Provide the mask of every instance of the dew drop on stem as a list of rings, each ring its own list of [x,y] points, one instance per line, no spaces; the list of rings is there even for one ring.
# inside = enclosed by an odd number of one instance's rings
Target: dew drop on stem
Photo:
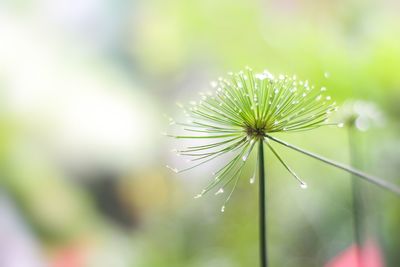
[[[300,185],[301,188],[303,189],[307,189],[308,187],[308,186],[305,182],[301,182]]]
[[[176,173],[178,173],[178,169],[176,168],[174,168],[168,165],[166,165],[166,169],[167,168]]]
[[[214,194],[217,195],[224,193],[224,189],[222,188],[221,188]]]

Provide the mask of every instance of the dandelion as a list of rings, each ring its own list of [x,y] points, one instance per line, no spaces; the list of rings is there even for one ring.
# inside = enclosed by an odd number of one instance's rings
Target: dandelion
[[[211,84],[216,92],[209,94],[204,94],[199,102],[192,101],[188,107],[180,105],[185,115],[189,117],[190,123],[173,123],[180,126],[189,134],[183,135],[168,135],[177,139],[204,140],[204,144],[191,146],[176,152],[189,158],[193,165],[181,170],[171,169],[178,173],[190,170],[227,154],[233,155],[221,168],[214,172],[214,178],[196,197],[197,199],[212,190],[218,188],[216,195],[223,194],[225,190],[229,192],[220,211],[225,212],[227,204],[238,183],[242,171],[253,151],[257,149],[258,175],[259,180],[260,244],[261,266],[267,266],[265,219],[265,200],[264,145],[271,150],[277,159],[299,184],[301,188],[307,188],[307,184],[293,171],[273,147],[272,142],[277,143],[354,174],[380,186],[400,194],[400,189],[387,182],[354,169],[294,146],[274,137],[274,133],[307,131],[328,125],[338,125],[327,121],[330,114],[338,109],[336,105],[326,93],[326,87],[317,88],[308,81],[298,80],[296,76],[290,76],[281,74],[276,77],[267,71],[255,75],[250,68],[236,73],[230,73],[228,79],[220,78]],[[255,173],[250,179],[250,183],[254,183]]]

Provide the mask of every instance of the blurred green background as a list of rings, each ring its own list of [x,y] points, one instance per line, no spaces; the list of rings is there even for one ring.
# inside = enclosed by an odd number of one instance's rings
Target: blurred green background
[[[170,154],[174,142],[159,135],[169,127],[162,114],[177,115],[175,102],[196,99],[198,91],[207,89],[210,81],[229,71],[237,71],[248,65],[258,72],[267,69],[273,73],[295,74],[319,86],[325,85],[339,105],[347,99],[361,99],[375,102],[385,114],[385,124],[381,127],[357,134],[358,167],[398,184],[400,167],[400,2],[389,0],[311,1],[307,0],[259,1],[219,0],[86,0],[6,0],[0,2],[0,266],[105,267],[214,267],[258,266],[257,187],[248,183],[252,171],[247,169],[224,214],[219,211],[224,198],[212,195],[196,200],[192,199],[209,181],[214,165],[179,175],[169,172],[164,164],[184,165],[185,161]],[[350,181],[349,175],[277,146],[289,164],[307,181],[309,188],[303,191],[271,155],[267,154],[270,266],[287,267],[304,267],[321,266],[353,244]],[[380,247],[387,267],[400,265],[400,199],[388,192],[365,184],[366,195],[365,239],[374,240]],[[332,127],[302,133],[279,135],[284,140],[345,163],[349,162],[347,130]]]

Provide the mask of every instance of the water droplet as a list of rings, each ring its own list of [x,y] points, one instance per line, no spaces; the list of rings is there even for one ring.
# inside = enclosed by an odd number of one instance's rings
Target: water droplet
[[[320,91],[323,91],[321,92],[326,91],[326,87],[321,87]]]
[[[308,185],[304,182],[302,182],[301,181],[300,186],[302,189],[307,189]]]
[[[337,125],[339,128],[343,128],[344,127],[344,123],[338,123]]]
[[[255,182],[255,175],[253,175],[250,179],[250,181],[249,179],[250,184],[254,184]]]
[[[200,198],[203,196],[206,191],[207,190],[201,190],[203,191],[199,194],[198,194],[194,197],[195,199]]]
[[[214,194],[217,195],[224,193],[224,189],[222,188],[221,188]]]
[[[327,95],[326,100],[331,100],[331,96],[328,96]]]
[[[224,212],[225,210],[225,206],[224,204],[221,208],[221,212]]]
[[[273,78],[274,80],[274,76],[267,70],[264,70],[264,73],[267,77],[268,78],[272,80]]]
[[[325,78],[328,78],[332,75],[328,72],[325,72],[324,75]]]
[[[256,74],[255,77],[260,80],[263,80],[267,78],[267,75],[263,73],[259,74]]]
[[[166,165],[166,169],[167,168],[171,170],[176,173],[178,173],[178,169],[176,168],[174,168],[168,165]]]

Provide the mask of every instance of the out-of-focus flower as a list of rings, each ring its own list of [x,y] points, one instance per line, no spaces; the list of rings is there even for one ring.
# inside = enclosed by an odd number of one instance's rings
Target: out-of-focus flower
[[[379,247],[375,242],[370,240],[366,244],[365,246],[361,247],[357,245],[353,245],[327,263],[324,267],[385,267],[384,262],[382,258],[381,251]]]
[[[344,125],[355,128],[361,131],[365,131],[374,126],[381,126],[384,124],[385,120],[384,116],[381,110],[372,102],[360,100],[354,100],[350,101],[346,101],[337,113],[339,121]]]

